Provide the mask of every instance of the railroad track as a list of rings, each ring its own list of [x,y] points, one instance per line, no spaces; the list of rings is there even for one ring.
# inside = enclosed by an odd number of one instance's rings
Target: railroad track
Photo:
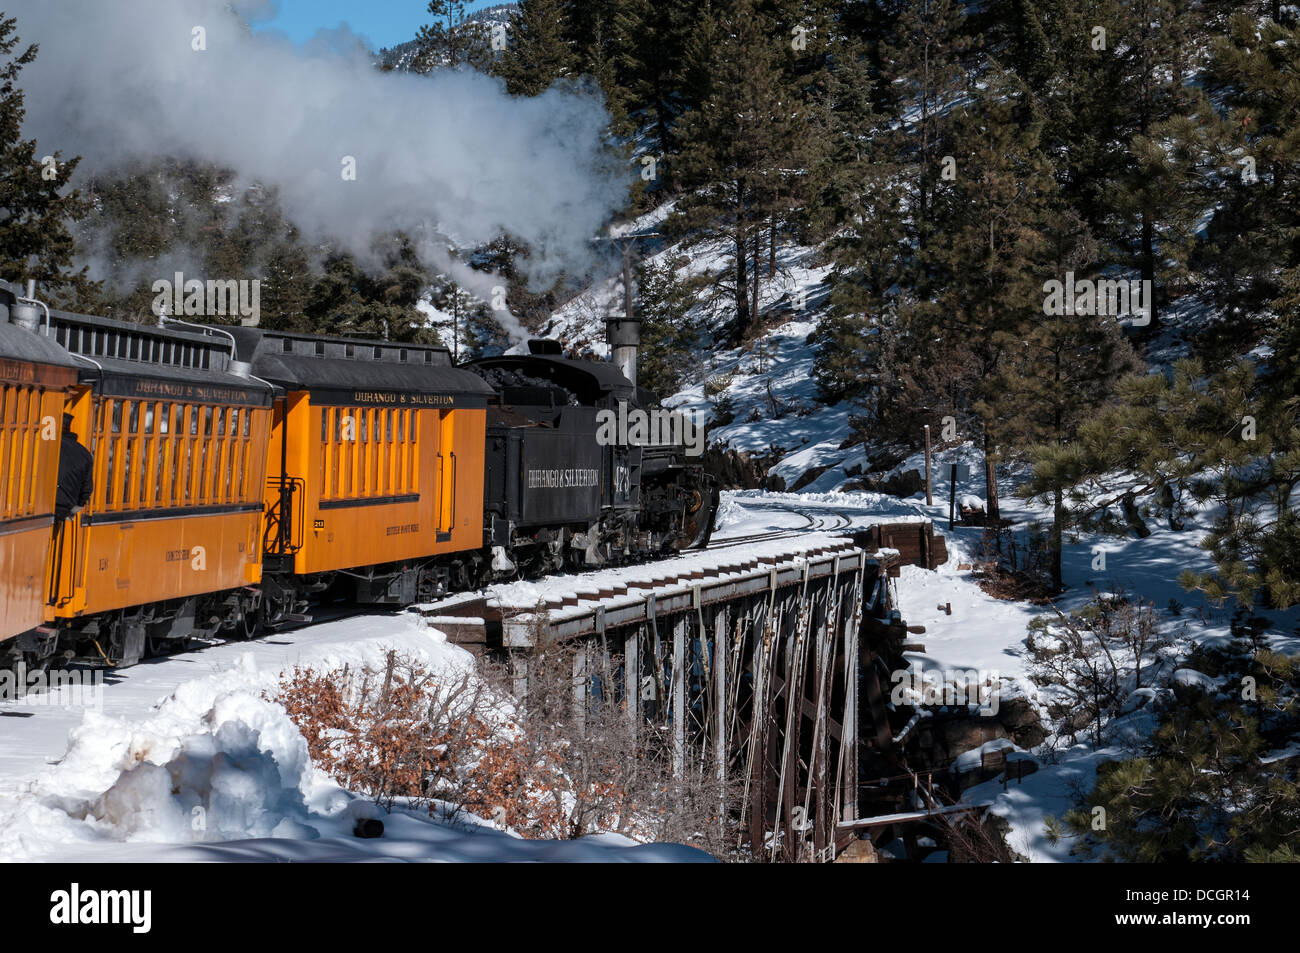
[[[792,537],[804,534],[808,531],[802,528],[795,530],[787,530],[767,532],[735,537],[730,537],[710,542],[707,551],[714,551],[752,543]]]
[[[759,503],[746,507],[750,509],[762,509],[780,512],[801,517],[807,522],[804,526],[779,529],[741,536],[727,537],[711,541],[707,549],[710,551],[770,540],[799,537],[809,532],[832,531],[850,528],[853,524],[853,519],[846,514],[836,511],[819,510],[814,508],[794,508],[776,503],[766,504]]]

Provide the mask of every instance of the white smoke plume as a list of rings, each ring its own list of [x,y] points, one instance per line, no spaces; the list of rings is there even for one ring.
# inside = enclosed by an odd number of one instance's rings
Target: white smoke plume
[[[39,43],[38,59],[21,74],[27,109],[23,133],[38,140],[38,154],[82,155],[81,175],[112,170],[131,161],[166,155],[217,163],[234,169],[244,181],[278,185],[283,208],[309,240],[332,239],[364,259],[375,235],[397,229],[427,235],[433,230],[463,248],[481,245],[507,232],[531,248],[524,266],[533,287],[549,284],[562,273],[583,276],[593,267],[591,242],[625,198],[626,169],[601,150],[607,117],[598,96],[554,89],[531,99],[509,97],[500,80],[473,72],[442,70],[430,76],[379,72],[359,38],[345,30],[328,31],[301,49],[274,35],[253,34],[235,10],[264,16],[268,4],[214,0],[0,0],[0,8],[16,18],[22,44]],[[343,174],[355,162],[355,180]]]

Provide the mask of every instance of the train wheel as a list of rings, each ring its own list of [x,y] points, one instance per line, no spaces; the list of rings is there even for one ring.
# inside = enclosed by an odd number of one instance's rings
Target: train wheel
[[[22,661],[28,674],[44,675],[49,670],[53,660],[53,655],[40,655],[34,652],[26,652],[22,654]]]
[[[242,639],[247,640],[257,639],[265,633],[266,619],[266,604],[264,599],[257,599],[255,604],[247,607],[243,613],[241,625]]]
[[[48,672],[58,653],[59,638],[56,631],[50,631],[48,635],[33,639],[34,649],[20,653],[20,657],[28,672],[39,673]]]
[[[470,588],[476,590],[483,588],[488,582],[489,575],[487,562],[479,556],[472,556],[468,562],[468,567],[470,583]]]

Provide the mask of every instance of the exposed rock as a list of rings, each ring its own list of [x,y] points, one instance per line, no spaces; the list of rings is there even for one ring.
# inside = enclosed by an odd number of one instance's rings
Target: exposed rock
[[[881,859],[870,839],[860,838],[852,841],[835,859],[835,863],[880,863]]]
[[[702,459],[706,471],[715,478],[722,489],[750,489],[785,490],[785,482],[781,477],[767,475],[768,470],[779,461],[782,455],[779,450],[769,454],[753,455],[715,446],[707,449]]]
[[[924,489],[924,479],[918,470],[911,469],[901,473],[891,474],[884,477],[867,475],[845,484],[845,489],[858,490],[893,495],[905,498],[915,495]]]
[[[894,474],[888,477],[879,484],[878,492],[886,493],[905,498],[920,492],[924,487],[924,480],[920,472],[915,469],[910,469],[898,474]]]
[[[1016,698],[1003,702],[999,707],[998,720],[1008,732],[1017,745],[1028,750],[1046,741],[1046,733],[1042,726],[1037,709],[1025,698]]]
[[[814,466],[803,473],[790,488],[790,492],[797,492],[812,483],[830,468],[830,465]]]
[[[979,747],[988,741],[1009,737],[1008,732],[995,717],[960,715],[938,715],[918,728],[917,751],[912,763],[917,768],[940,768],[948,766],[960,753]]]
[[[939,733],[941,742],[946,749],[948,761],[952,759],[963,752],[980,746],[989,741],[1009,737],[1008,733],[998,719],[978,716],[972,718],[954,719],[942,723]]]

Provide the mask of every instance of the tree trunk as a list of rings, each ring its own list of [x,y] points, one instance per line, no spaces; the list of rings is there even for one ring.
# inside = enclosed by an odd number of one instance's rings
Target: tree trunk
[[[1145,538],[1151,535],[1151,531],[1144,520],[1132,494],[1125,494],[1121,499],[1121,508],[1130,529],[1140,538]]]
[[[746,246],[746,237],[741,226],[737,225],[735,241],[735,300],[737,315],[735,338],[738,342],[747,331],[750,323],[748,277],[748,250]]]
[[[760,271],[761,245],[762,231],[761,226],[755,228],[753,242],[752,288],[751,321],[756,325],[759,317]]]
[[[1141,277],[1144,282],[1149,281],[1151,291],[1150,300],[1147,304],[1150,310],[1149,323],[1146,328],[1147,333],[1153,333],[1159,326],[1159,318],[1155,280],[1154,224],[1150,210],[1144,209],[1142,213],[1141,238]]]
[[[1063,591],[1062,548],[1062,542],[1064,515],[1063,490],[1059,487],[1054,490],[1053,499],[1053,521],[1050,536],[1051,577],[1053,593],[1058,594]]]
[[[1167,512],[1168,523],[1170,531],[1182,531],[1184,523],[1176,517],[1176,507],[1177,503],[1172,484],[1166,483],[1162,489],[1161,498],[1161,505]]]
[[[777,226],[775,216],[772,216],[770,220],[769,243],[769,262],[768,275],[769,279],[775,278],[776,271]]]
[[[928,43],[924,48],[921,87],[919,127],[921,138],[918,195],[919,213],[916,218],[918,249],[922,252],[926,250],[929,228],[928,190],[929,162],[929,84],[930,80],[929,59],[929,48]]]
[[[986,525],[991,526],[996,530],[1000,519],[1000,513],[998,499],[998,491],[992,440],[986,428],[985,435],[985,471],[986,493]]]
[[[1062,564],[1062,534],[1065,515],[1063,501],[1063,489],[1058,486],[1053,491],[1053,518],[1050,541],[1051,571],[1053,593],[1060,593],[1064,590]],[[1063,431],[1063,414],[1061,405],[1057,402],[1053,414],[1053,431],[1057,447],[1061,446],[1065,438]],[[1053,375],[1055,392],[1060,393],[1062,370],[1062,351],[1058,347],[1054,353]]]

